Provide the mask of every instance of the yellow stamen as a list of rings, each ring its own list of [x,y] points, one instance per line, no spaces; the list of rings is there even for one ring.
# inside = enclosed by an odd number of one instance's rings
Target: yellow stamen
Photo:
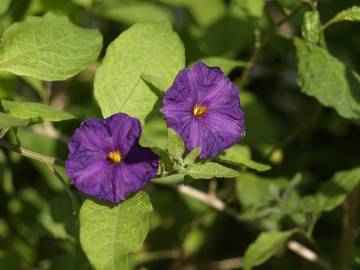
[[[206,106],[202,105],[195,104],[193,111],[193,115],[199,117],[203,115],[206,111],[207,110]]]
[[[122,157],[120,151],[116,150],[118,151],[109,152],[107,156],[110,161],[115,164],[119,164],[121,161]]]

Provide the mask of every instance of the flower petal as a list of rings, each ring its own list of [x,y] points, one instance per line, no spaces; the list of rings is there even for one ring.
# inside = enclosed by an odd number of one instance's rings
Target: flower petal
[[[112,147],[111,136],[111,132],[108,127],[101,119],[90,119],[83,122],[80,127],[76,130],[74,135],[70,139],[68,145],[71,154],[72,153],[86,149],[90,149],[98,151],[100,148],[105,152],[110,151]]]
[[[159,158],[150,151],[150,150],[142,148],[138,145],[134,145],[131,149],[128,154],[126,160],[117,167],[116,171],[116,175],[114,185],[114,202],[119,202],[123,200],[130,194],[139,190],[149,181],[156,176],[159,164]]]
[[[73,156],[66,161],[66,168],[67,172],[73,183],[75,187],[83,193],[89,196],[94,196],[98,198],[103,201],[113,201],[114,196],[113,191],[112,181],[114,173],[114,169],[115,165],[105,159],[106,160],[102,160],[97,157],[98,153],[95,152],[91,153],[89,151],[85,153]]]
[[[112,137],[113,147],[112,151],[119,150],[122,156],[125,157],[128,153],[130,148],[136,143],[140,136],[141,132],[141,125],[138,119],[130,117],[126,114],[122,113],[117,114],[112,116],[104,120],[104,122],[112,132]]]

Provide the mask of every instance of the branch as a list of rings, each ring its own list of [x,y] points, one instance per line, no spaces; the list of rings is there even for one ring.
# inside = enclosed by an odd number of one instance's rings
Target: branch
[[[213,196],[209,196],[209,194],[203,192],[189,186],[179,185],[176,189],[181,193],[190,197],[207,205],[220,212],[223,212],[235,218],[236,220],[241,221],[239,218],[240,215],[237,210],[227,207],[223,201],[218,198]],[[330,269],[327,263],[323,260],[313,251],[309,249],[297,241],[291,240],[286,245],[288,249],[292,251],[299,256],[306,260],[310,262],[317,263],[325,269]]]
[[[38,153],[32,151],[22,147],[13,144],[2,138],[0,138],[0,146],[12,151],[13,151],[29,158],[31,158],[52,166],[56,165],[59,166],[64,166],[64,161],[59,160],[55,158]]]

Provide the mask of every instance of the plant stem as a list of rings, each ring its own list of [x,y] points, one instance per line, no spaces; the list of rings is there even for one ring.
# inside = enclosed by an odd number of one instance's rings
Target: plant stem
[[[226,206],[224,202],[218,198],[214,198],[213,196],[209,196],[209,194],[203,192],[189,186],[179,185],[177,188],[178,192],[188,196],[213,208],[218,211],[225,213],[234,218],[239,222],[243,221],[239,218],[240,214],[237,210]],[[317,264],[328,270],[331,268],[328,263],[313,251],[296,241],[292,240],[286,244],[287,248],[299,256],[306,260]]]
[[[72,205],[72,211],[73,215],[78,216],[80,207],[79,202],[76,197],[75,195],[70,189],[65,180],[62,176],[56,169],[54,166],[47,164],[49,169],[60,181],[63,185],[70,198]]]
[[[254,51],[249,60],[247,65],[246,65],[242,74],[240,78],[239,87],[241,89],[242,89],[246,86],[250,72],[254,65],[257,61],[262,49],[263,49],[275,34],[275,32],[273,32],[266,37],[262,40],[259,38],[260,34],[255,34],[256,39],[255,42],[254,47]],[[302,4],[295,8],[291,13],[286,16],[281,20],[274,25],[276,25],[276,29],[286,22],[299,12],[301,10],[306,6]]]
[[[12,151],[13,151],[29,158],[37,160],[46,164],[47,165],[56,166],[54,165],[60,166],[64,166],[64,162],[55,158],[38,153],[32,151],[17,145],[13,144],[2,138],[0,138],[0,146]]]

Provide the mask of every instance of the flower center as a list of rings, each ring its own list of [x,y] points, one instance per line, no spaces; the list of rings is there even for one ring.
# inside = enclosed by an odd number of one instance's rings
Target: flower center
[[[115,164],[119,164],[120,163],[122,158],[121,154],[119,150],[117,150],[115,151],[109,152],[107,156],[107,157],[111,162]]]
[[[206,112],[207,108],[206,106],[202,105],[195,104],[193,111],[193,115],[199,117],[201,116]]]

